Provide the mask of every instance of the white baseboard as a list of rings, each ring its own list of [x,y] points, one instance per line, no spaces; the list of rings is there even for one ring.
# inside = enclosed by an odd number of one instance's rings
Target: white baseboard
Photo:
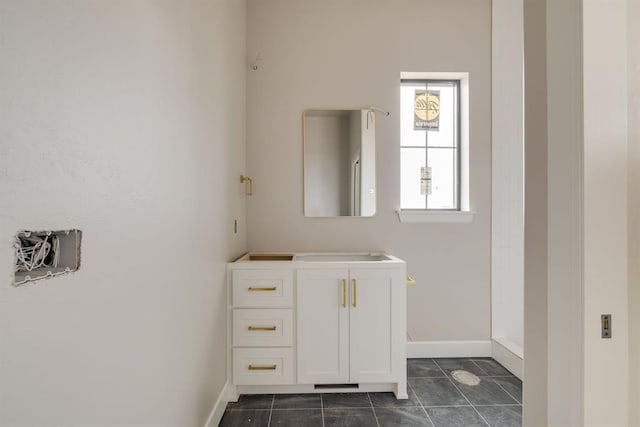
[[[491,341],[407,341],[407,358],[413,358],[450,357],[491,357],[492,353]]]
[[[492,339],[492,352],[491,356],[498,362],[520,379],[523,380],[523,353],[521,347],[505,339],[497,338]]]
[[[204,427],[218,427],[219,424],[224,414],[225,409],[228,402],[234,400],[233,396],[235,392],[234,387],[229,384],[229,382],[226,382],[218,397],[206,422]]]

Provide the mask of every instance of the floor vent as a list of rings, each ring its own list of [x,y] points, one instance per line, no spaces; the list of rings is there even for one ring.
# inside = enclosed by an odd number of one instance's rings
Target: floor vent
[[[359,388],[359,384],[315,384],[313,389],[357,389]]]

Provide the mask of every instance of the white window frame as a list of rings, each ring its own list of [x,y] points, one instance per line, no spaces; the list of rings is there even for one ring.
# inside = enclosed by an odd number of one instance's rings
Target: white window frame
[[[459,118],[460,126],[460,158],[459,162],[460,174],[460,203],[459,210],[443,210],[413,209],[407,210],[399,209],[397,212],[400,222],[405,223],[432,222],[467,223],[472,221],[474,214],[470,207],[469,194],[469,73],[465,72],[401,72],[400,80],[458,80],[460,84],[460,114]]]

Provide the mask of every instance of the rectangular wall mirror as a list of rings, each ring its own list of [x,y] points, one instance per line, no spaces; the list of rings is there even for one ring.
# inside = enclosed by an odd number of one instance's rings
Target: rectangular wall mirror
[[[304,213],[306,217],[374,216],[376,209],[375,142],[375,115],[372,109],[314,109],[305,111],[303,115],[304,169]]]

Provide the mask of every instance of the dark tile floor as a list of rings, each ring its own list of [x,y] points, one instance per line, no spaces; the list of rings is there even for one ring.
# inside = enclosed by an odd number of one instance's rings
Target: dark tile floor
[[[522,425],[522,382],[491,358],[442,358],[438,359],[408,359],[408,400],[396,400],[392,393],[342,393],[286,395],[242,395],[238,402],[229,403],[219,426],[242,426],[263,427],[272,426],[295,427],[331,427],[335,426],[364,427],[427,426],[432,427],[474,426],[509,427]],[[473,386],[460,383],[453,379],[450,373],[455,370],[465,370],[479,376],[480,384]]]

